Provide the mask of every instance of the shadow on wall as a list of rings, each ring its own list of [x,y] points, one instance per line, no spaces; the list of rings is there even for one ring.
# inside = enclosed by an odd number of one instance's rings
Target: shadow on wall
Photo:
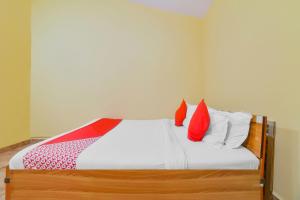
[[[299,147],[300,139],[300,131],[283,128],[277,128],[276,133],[275,156],[275,164],[274,191],[281,191],[281,195],[277,197],[281,199],[281,200],[285,200],[292,199],[292,197],[296,197],[296,199],[300,199],[300,194],[299,190],[300,184],[300,177],[299,173],[300,165],[300,145]],[[279,188],[279,182],[281,186],[282,185],[291,185],[292,187],[287,191],[283,191],[282,188]],[[285,199],[281,197],[281,196],[287,197]],[[275,193],[276,196],[279,195]]]

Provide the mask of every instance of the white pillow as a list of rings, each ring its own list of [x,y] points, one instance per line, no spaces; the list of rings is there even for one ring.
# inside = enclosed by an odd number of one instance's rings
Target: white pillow
[[[185,120],[183,122],[183,126],[187,128],[188,128],[190,121],[194,113],[195,112],[198,105],[195,105],[187,104],[187,111]],[[215,110],[208,107],[209,114],[210,114],[215,111]]]
[[[183,122],[183,126],[187,128],[188,128],[190,121],[195,111],[196,111],[197,105],[193,105],[187,104],[187,108],[186,117],[184,121]]]
[[[203,142],[214,145],[219,147],[224,145],[225,140],[228,130],[228,121],[227,117],[220,114],[214,111],[216,110],[209,108],[208,109],[210,117],[210,126],[203,139]],[[191,119],[197,107],[197,105],[192,105],[188,104],[186,117],[183,123],[184,127],[188,128]]]
[[[228,126],[228,121],[227,117],[224,116],[217,113],[210,113],[210,125],[208,130],[205,135],[203,139],[203,142],[214,145],[214,146],[221,147],[225,144],[225,139],[227,134]]]
[[[227,132],[225,140],[225,146],[229,148],[237,148],[241,146],[247,138],[248,136],[252,114],[243,112],[235,112],[233,113],[229,112],[219,111],[209,107],[208,110],[210,115],[215,114],[221,115],[227,118],[228,120],[228,125]],[[188,128],[191,119],[197,107],[197,105],[192,105],[188,104],[186,118],[183,123],[184,127]]]
[[[237,148],[241,146],[247,138],[249,133],[250,123],[252,116],[250,113],[238,112],[231,113],[231,112],[218,111],[211,108],[210,107],[210,111],[214,113],[217,113],[224,116],[228,119],[228,130],[227,135],[225,139],[225,146],[229,148]]]

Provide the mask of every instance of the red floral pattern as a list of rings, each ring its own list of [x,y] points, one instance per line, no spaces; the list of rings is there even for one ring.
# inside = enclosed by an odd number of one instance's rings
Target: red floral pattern
[[[91,138],[75,140],[70,141],[51,144],[44,144],[37,147],[32,150],[25,155],[23,159],[23,162],[25,169],[50,170],[65,169],[76,169],[76,161],[80,153],[84,150],[90,145],[101,137],[95,137]]]

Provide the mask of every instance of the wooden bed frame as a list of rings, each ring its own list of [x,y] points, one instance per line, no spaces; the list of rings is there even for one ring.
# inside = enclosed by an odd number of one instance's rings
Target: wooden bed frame
[[[176,200],[215,200],[219,199],[224,200],[256,200],[264,198],[264,194],[263,187],[265,172],[266,136],[267,124],[267,117],[253,116],[251,123],[249,134],[244,146],[254,153],[260,160],[260,165],[258,170],[51,170],[10,170],[8,167],[5,181],[6,185],[6,200],[52,200],[56,199],[63,200],[80,200],[84,199],[93,200]]]

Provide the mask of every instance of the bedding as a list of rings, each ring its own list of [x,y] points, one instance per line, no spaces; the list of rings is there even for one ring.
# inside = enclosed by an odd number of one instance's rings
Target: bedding
[[[222,118],[226,119],[228,124],[226,136],[224,140],[224,145],[228,148],[239,148],[245,141],[247,139],[250,126],[250,122],[252,117],[252,114],[244,112],[231,112],[221,111],[208,107],[209,115],[215,117],[217,116],[220,119],[217,121],[221,122],[221,118]],[[189,127],[192,117],[195,112],[197,108],[197,106],[188,104],[186,117],[183,123],[183,126],[188,127]],[[217,126],[210,126],[211,129],[215,129],[214,133],[216,133],[217,129],[219,129],[220,124]],[[222,124],[226,123],[223,120]]]
[[[219,147],[203,142],[193,142],[186,139],[186,135],[183,133],[186,131],[184,127],[173,129],[174,132],[184,150],[187,157],[188,169],[232,169],[236,170],[247,169],[249,170],[254,169],[258,169],[259,165],[259,159],[250,151],[246,148],[242,146],[238,148],[234,149],[228,148],[225,146]]]
[[[182,100],[182,102],[179,108],[176,110],[175,115],[175,125],[178,126],[183,126],[183,122],[186,117],[187,107],[185,100]]]
[[[225,140],[225,146],[229,148],[237,148],[241,146],[244,142],[247,139],[250,126],[250,123],[252,116],[250,113],[240,112],[230,112],[220,111],[210,108],[210,113],[212,113],[226,117],[228,120],[228,129],[227,134]]]
[[[243,146],[235,149],[217,148],[213,145],[202,142],[192,142],[187,139],[187,128],[183,126],[179,127],[175,126],[174,121],[167,119],[161,119],[157,120],[122,120],[103,134],[97,134],[96,139],[80,151],[74,160],[74,169],[168,169],[258,169],[259,161],[256,156]],[[40,146],[52,144],[60,144],[67,141],[60,142],[60,138],[70,138],[67,132],[28,147],[16,154],[10,161],[9,165],[10,169],[25,169],[24,158]],[[100,120],[95,120],[80,128],[90,125]],[[58,167],[57,169],[64,169]]]
[[[187,108],[186,117],[184,121],[183,122],[183,127],[184,125],[187,129],[188,128],[192,117],[195,111],[196,111],[197,105],[195,105],[187,104]]]
[[[194,141],[194,142],[201,141],[205,135],[209,127],[210,122],[210,118],[207,107],[203,99],[201,101],[197,107],[190,121],[188,128],[188,136],[189,140]]]
[[[118,125],[122,121],[119,119],[109,119],[103,118],[92,123],[88,125],[49,141],[36,147],[27,153],[23,158],[23,164],[26,169],[76,169],[76,160],[79,155],[82,152],[101,137],[110,131]]]
[[[225,139],[227,134],[228,126],[228,120],[225,116],[219,115],[215,113],[210,113],[210,124],[209,128],[206,133],[204,139],[203,137],[203,142],[216,146],[221,148],[225,143]]]

